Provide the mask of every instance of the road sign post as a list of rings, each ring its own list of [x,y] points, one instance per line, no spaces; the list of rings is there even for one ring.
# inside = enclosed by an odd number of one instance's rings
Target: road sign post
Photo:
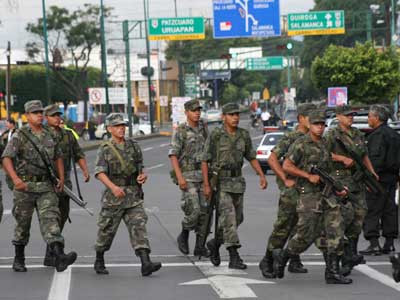
[[[205,39],[205,34],[204,17],[191,17],[189,18],[155,18],[149,19],[149,40],[188,40]]]
[[[288,36],[303,35],[322,35],[341,34],[345,34],[345,18],[344,11],[342,10],[340,11],[312,11],[305,13],[296,13],[288,14]]]

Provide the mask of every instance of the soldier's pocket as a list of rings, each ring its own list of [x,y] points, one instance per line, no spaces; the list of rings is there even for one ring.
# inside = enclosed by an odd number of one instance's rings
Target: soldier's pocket
[[[315,195],[316,194],[309,193],[307,194],[301,194],[299,198],[297,208],[297,212],[309,212],[311,211],[318,212],[322,211],[320,197]]]
[[[193,205],[192,200],[188,198],[183,198],[185,199],[181,200],[181,208],[185,215],[190,215],[192,212],[194,208]]]
[[[111,191],[112,190],[106,189],[103,193],[102,200],[101,198],[102,206],[105,207],[113,207],[121,205],[125,198],[126,197],[120,198],[115,197]]]

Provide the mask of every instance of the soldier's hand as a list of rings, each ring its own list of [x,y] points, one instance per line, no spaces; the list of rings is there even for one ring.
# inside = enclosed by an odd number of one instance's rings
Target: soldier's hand
[[[341,197],[345,197],[348,193],[348,188],[347,190],[346,186],[344,190],[339,192],[337,191],[335,192],[337,196]]]
[[[212,192],[211,188],[209,184],[204,184],[204,194],[205,198],[209,201],[211,200]]]
[[[311,174],[310,174],[307,179],[310,180],[308,181],[314,184],[318,184],[320,182],[320,178],[319,175]]]
[[[89,182],[90,178],[90,174],[86,171],[84,173],[83,171],[84,182]]]
[[[64,181],[58,180],[57,183],[56,188],[57,192],[61,192],[59,193],[63,192],[64,188]]]
[[[354,160],[350,158],[346,157],[345,157],[342,162],[344,164],[345,168],[351,168],[354,164]]]
[[[14,184],[14,188],[19,191],[28,191],[28,185],[19,178],[16,180],[15,180]]]
[[[147,175],[143,173],[139,175],[136,180],[137,180],[137,183],[142,185],[143,184],[145,183],[147,179]]]
[[[290,179],[286,179],[284,182],[284,183],[287,188],[291,188],[294,187],[296,182],[295,181],[295,180]]]
[[[118,198],[122,198],[125,197],[126,194],[125,193],[123,189],[118,186],[116,186],[111,190],[114,196]]]
[[[186,180],[183,177],[178,179],[178,184],[180,189],[186,191],[188,188]]]
[[[268,184],[266,179],[264,175],[263,175],[261,176],[260,177],[260,187],[263,191],[264,190],[266,189]]]

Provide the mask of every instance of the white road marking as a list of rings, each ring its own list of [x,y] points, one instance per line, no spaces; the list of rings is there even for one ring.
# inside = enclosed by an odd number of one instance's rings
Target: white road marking
[[[160,144],[159,147],[166,147],[170,145],[171,144],[168,143],[164,144]]]
[[[12,214],[12,210],[8,209],[7,209],[3,211],[3,215],[11,215]]]
[[[249,166],[246,162],[242,167],[242,169],[243,169]]]
[[[221,266],[217,268],[212,265],[198,265],[199,268],[202,273],[206,276],[225,275],[244,275],[249,274],[242,270],[230,269],[227,265]]]
[[[154,149],[154,147],[147,147],[149,148],[144,148],[142,151],[144,152]]]
[[[210,285],[218,295],[218,296],[223,299],[248,298],[257,298],[257,295],[246,285],[251,284],[275,284],[275,282],[258,280],[238,277],[234,277],[221,275],[217,275],[203,279],[182,283],[179,285]]]
[[[252,140],[262,139],[261,138],[265,135],[258,135],[260,136],[253,137]]]
[[[50,291],[48,298],[48,300],[68,300],[69,298],[70,289],[71,277],[71,267],[69,267],[63,272],[59,272],[55,271]]]
[[[150,170],[162,167],[166,164],[159,164],[154,166],[148,167],[147,166],[146,170]]]
[[[372,268],[367,265],[359,265],[354,268],[355,269],[360,272],[373,279],[378,281],[383,284],[392,288],[398,291],[400,291],[400,284],[396,283],[392,278]]]

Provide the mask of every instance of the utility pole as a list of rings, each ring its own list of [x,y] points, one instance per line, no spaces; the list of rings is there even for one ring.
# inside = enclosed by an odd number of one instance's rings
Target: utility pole
[[[7,96],[6,103],[6,113],[7,119],[8,119],[10,115],[9,111],[11,102],[11,58],[11,45],[10,41],[8,41],[7,52],[6,50],[7,56],[7,67],[6,86],[6,92]]]
[[[393,46],[395,45],[395,42],[394,37],[396,33],[396,26],[395,22],[396,20],[395,15],[396,11],[397,1],[393,0],[391,0],[391,23],[390,21],[391,27],[390,26],[391,32],[390,30],[391,34],[390,45]]]
[[[175,17],[176,19],[178,15],[177,10],[177,0],[174,0],[175,15]]]
[[[106,104],[106,114],[110,113],[109,93],[108,86],[107,62],[107,55],[106,46],[105,35],[104,14],[104,9],[103,0],[100,0],[100,23],[101,45],[101,53],[102,71],[102,75],[103,87],[105,88]]]
[[[46,9],[46,5],[45,0],[42,0],[43,21],[43,33],[44,39],[45,57],[46,77],[46,83],[47,99],[47,103],[48,105],[51,101],[51,94],[50,75],[49,62],[48,43],[47,24]]]
[[[131,80],[130,57],[130,53],[129,32],[129,22],[130,21],[127,20],[123,21],[123,39],[125,43],[126,70],[127,80],[127,93],[128,101],[127,105],[128,119],[128,123],[129,137],[132,137],[133,132],[132,131],[132,99],[131,84]]]
[[[372,13],[370,9],[368,9],[367,14],[367,41],[371,41],[372,39]]]
[[[149,116],[151,128],[151,133],[155,132],[154,131],[154,125],[153,106],[152,93],[151,84],[152,86],[150,70],[151,66],[150,55],[150,44],[148,34],[148,18],[147,11],[148,7],[146,7],[146,0],[143,0],[145,24],[145,34],[146,42],[147,62],[147,76],[148,84],[149,104]]]

